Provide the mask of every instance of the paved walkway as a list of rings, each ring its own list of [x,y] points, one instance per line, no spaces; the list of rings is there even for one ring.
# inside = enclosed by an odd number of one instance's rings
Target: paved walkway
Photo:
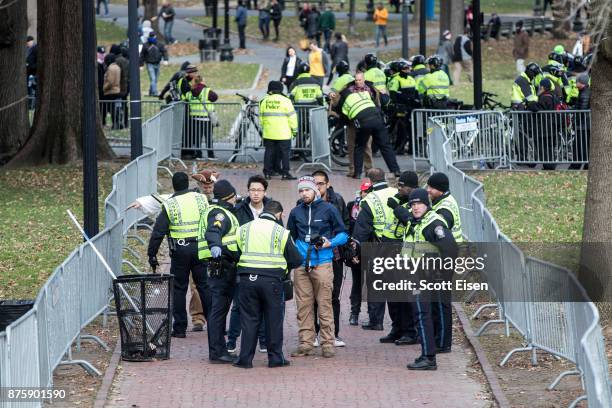
[[[122,362],[106,407],[140,407],[144,408],[191,407],[310,407],[362,407],[366,408],[415,407],[487,407],[489,402],[480,398],[485,388],[476,380],[465,373],[470,356],[456,343],[452,353],[438,356],[438,370],[433,372],[410,372],[405,366],[420,354],[420,346],[381,345],[377,339],[386,332],[372,332],[348,325],[349,297],[351,283],[349,270],[341,292],[341,335],[347,343],[347,347],[337,349],[337,356],[331,360],[316,356],[304,358],[291,358],[292,364],[289,368],[267,369],[266,354],[256,353],[253,370],[244,370],[229,366],[208,364],[207,332],[198,333],[188,332],[187,339],[172,339],[172,358],[166,361],[143,363]],[[269,195],[282,202],[288,213],[297,199],[296,182],[276,180],[271,181]],[[297,344],[297,329],[295,303],[289,300],[286,311],[284,349],[286,357]],[[348,200],[358,187],[358,181],[334,174],[331,179],[334,188]],[[258,170],[250,170],[221,170],[221,177],[231,181],[243,194],[246,190],[245,179]],[[361,317],[362,322],[367,319],[363,303]],[[387,320],[386,329],[390,327]]]

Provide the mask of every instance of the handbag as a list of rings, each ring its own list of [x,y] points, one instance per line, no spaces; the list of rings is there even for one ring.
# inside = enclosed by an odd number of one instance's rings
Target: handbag
[[[284,298],[285,302],[293,299],[293,283],[290,277],[290,272],[289,272],[284,279],[282,283]]]

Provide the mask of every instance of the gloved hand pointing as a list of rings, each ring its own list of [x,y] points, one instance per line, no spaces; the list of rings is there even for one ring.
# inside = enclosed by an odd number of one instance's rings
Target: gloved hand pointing
[[[221,256],[222,252],[222,250],[221,248],[217,246],[213,246],[212,248],[211,246],[211,254],[213,258],[217,258]]]
[[[387,201],[387,206],[391,208],[391,209],[395,209],[398,205],[399,207],[399,202],[393,197],[389,197]]]

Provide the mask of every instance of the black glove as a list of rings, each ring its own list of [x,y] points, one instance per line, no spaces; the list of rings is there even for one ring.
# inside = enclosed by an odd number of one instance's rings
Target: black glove
[[[391,209],[395,209],[398,205],[399,207],[399,202],[393,197],[389,197],[387,201],[387,206],[391,208]]]
[[[149,264],[151,267],[151,268],[155,270],[158,265],[159,267],[159,263],[156,256],[150,256],[149,259]]]

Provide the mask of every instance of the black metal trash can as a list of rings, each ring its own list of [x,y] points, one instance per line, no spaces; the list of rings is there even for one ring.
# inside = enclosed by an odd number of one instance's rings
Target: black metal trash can
[[[122,359],[128,361],[149,361],[157,359],[166,359],[170,358],[171,334],[171,318],[173,307],[173,275],[148,274],[146,275],[133,275],[117,277],[113,282],[116,311],[119,322],[121,341]]]
[[[32,308],[35,302],[32,300],[2,300],[0,303],[0,332],[5,331],[6,327],[10,325],[13,322],[17,320]]]

